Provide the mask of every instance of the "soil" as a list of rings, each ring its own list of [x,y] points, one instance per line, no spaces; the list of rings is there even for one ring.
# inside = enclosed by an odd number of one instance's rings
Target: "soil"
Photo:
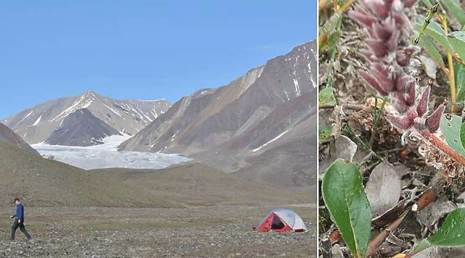
[[[316,224],[308,222],[316,220],[316,206],[312,205],[290,207],[300,215],[307,224],[309,231],[302,233],[261,233],[253,230],[251,226],[256,226],[272,207],[204,207],[182,208],[110,208],[26,207],[26,226],[33,239],[28,241],[18,229],[16,241],[9,241],[10,226],[8,218],[14,211],[14,207],[3,207],[0,212],[0,236],[0,257],[128,257],[316,257]]]

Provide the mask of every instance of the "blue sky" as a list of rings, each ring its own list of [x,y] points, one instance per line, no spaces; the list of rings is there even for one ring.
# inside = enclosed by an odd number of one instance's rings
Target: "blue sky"
[[[164,98],[173,102],[202,88],[217,87],[227,84],[252,68],[264,64],[267,60],[290,51],[293,47],[316,38],[316,0],[206,0],[200,1],[182,0],[83,0],[77,1],[26,0],[22,1],[3,1],[0,15],[0,119],[15,114],[20,111],[51,99],[76,95],[88,90],[92,90],[109,97],[124,99],[153,99]]]

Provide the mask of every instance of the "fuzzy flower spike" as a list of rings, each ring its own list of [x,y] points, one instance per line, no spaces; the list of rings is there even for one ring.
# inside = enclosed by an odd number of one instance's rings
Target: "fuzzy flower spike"
[[[396,127],[403,130],[409,130],[414,128],[422,134],[436,132],[439,128],[441,117],[445,109],[445,104],[440,105],[432,114],[428,114],[428,103],[430,92],[430,86],[421,91],[415,78],[419,61],[413,58],[421,49],[411,44],[410,36],[414,34],[413,27],[409,18],[416,0],[361,0],[355,10],[349,12],[349,16],[358,23],[361,27],[365,28],[369,36],[364,41],[368,48],[359,51],[369,62],[370,71],[358,70],[360,75],[367,85],[374,89],[382,96],[387,96],[390,103],[397,112],[397,116],[387,116],[388,120]],[[417,93],[421,93],[419,97],[417,97]]]

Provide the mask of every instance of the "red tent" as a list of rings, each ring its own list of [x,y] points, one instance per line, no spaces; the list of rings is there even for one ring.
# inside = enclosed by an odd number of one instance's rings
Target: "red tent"
[[[307,229],[303,221],[294,211],[286,209],[274,209],[268,214],[256,228],[260,232],[267,232],[271,230],[278,233],[285,232],[295,231],[296,232],[303,232],[307,230]]]

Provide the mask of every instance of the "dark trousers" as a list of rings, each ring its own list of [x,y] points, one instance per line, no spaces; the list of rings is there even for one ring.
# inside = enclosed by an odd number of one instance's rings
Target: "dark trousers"
[[[22,233],[29,239],[31,238],[31,237],[27,231],[23,222],[23,221],[20,223],[18,223],[18,219],[15,219],[14,222],[11,227],[11,240],[14,240],[15,238],[15,234],[17,229],[19,228]]]

